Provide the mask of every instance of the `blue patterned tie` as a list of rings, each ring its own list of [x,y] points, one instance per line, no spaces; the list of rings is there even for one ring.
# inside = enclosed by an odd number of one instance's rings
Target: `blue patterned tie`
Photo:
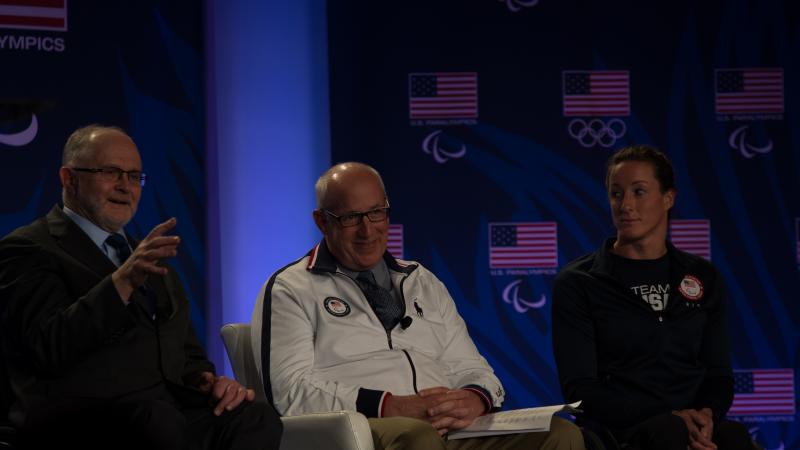
[[[382,324],[385,330],[392,330],[405,314],[405,307],[395,300],[390,291],[376,284],[374,280],[374,276],[371,271],[360,272],[355,280],[364,294],[373,310]]]
[[[105,243],[115,249],[118,259],[122,265],[131,255],[131,251],[126,239],[118,233],[113,233],[108,236]],[[141,286],[138,290],[143,295],[146,309],[151,317],[154,317],[156,310],[156,300],[153,291],[145,286]]]
[[[121,264],[125,262],[131,254],[129,246],[126,239],[122,235],[118,233],[111,233],[107,238],[105,243],[115,249],[118,259]]]

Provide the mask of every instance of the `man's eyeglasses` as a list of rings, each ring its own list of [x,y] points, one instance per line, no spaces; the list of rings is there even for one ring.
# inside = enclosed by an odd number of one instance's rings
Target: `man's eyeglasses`
[[[116,182],[120,180],[123,174],[125,175],[130,183],[138,183],[141,187],[145,186],[146,178],[146,173],[139,171],[125,171],[116,167],[103,167],[101,168],[70,168],[75,171],[97,174],[101,180],[108,182]]]
[[[346,214],[339,216],[325,209],[321,210],[336,220],[337,220],[342,227],[353,227],[361,224],[365,215],[369,220],[371,222],[380,222],[384,221],[388,218],[390,210],[389,206],[378,208],[364,212],[355,212]]]

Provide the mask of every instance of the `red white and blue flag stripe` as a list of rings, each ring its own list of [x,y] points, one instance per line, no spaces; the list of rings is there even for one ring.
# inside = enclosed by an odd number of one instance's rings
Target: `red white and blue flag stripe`
[[[563,83],[563,116],[630,116],[630,84],[628,71],[562,71]]]
[[[411,119],[445,119],[478,118],[478,74],[474,72],[447,72],[443,73],[409,73],[409,115]]]
[[[715,74],[715,105],[717,114],[784,113],[784,76],[782,68],[747,68],[745,69],[716,69]]]
[[[403,224],[390,224],[388,231],[387,249],[394,258],[400,259],[404,259],[404,247]]]
[[[21,29],[51,31],[67,31],[67,0],[0,0],[0,28]]]
[[[669,224],[669,229],[670,239],[673,245],[679,249],[702,257],[710,261],[711,257],[710,232],[710,221],[705,218],[700,220],[671,220]]]
[[[557,229],[557,222],[516,222],[512,223],[489,223],[489,234],[490,246],[489,250],[490,268],[553,268],[558,266]]]
[[[781,368],[777,369],[758,369],[734,370],[734,401],[727,415],[735,416],[795,415],[795,409],[794,370],[790,368]]]

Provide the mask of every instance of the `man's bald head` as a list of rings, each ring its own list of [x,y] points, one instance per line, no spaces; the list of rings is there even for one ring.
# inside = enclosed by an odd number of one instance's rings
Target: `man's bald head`
[[[114,126],[105,126],[97,124],[92,124],[78,129],[71,134],[67,140],[63,149],[62,156],[62,166],[73,166],[81,162],[86,160],[93,150],[92,141],[102,134],[109,133],[117,133],[128,137],[127,133],[121,128]]]
[[[107,232],[118,232],[132,219],[136,211],[142,190],[140,180],[142,169],[141,157],[133,140],[120,128],[95,125],[90,125],[74,131],[66,142],[62,156],[63,164],[59,171],[59,176],[63,186],[62,195],[64,206],[90,221]]]
[[[385,197],[386,197],[384,184],[380,175],[372,166],[358,162],[345,162],[333,166],[321,175],[315,184],[316,202],[317,209],[329,209],[334,207],[338,200],[329,195],[331,184],[339,186],[345,183],[354,176],[371,175],[376,178]]]
[[[383,183],[376,169],[362,163],[348,162],[333,166],[320,177],[316,185],[317,204],[318,208],[313,213],[314,221],[324,236],[327,248],[341,265],[351,270],[358,271],[370,270],[378,264],[385,253],[388,236],[388,203]],[[378,214],[369,215],[370,211]]]

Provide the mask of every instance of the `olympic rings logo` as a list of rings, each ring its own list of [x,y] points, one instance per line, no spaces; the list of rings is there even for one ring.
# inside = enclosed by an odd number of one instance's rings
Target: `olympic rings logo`
[[[611,119],[607,123],[600,119],[596,118],[588,121],[588,122],[581,119],[574,119],[568,125],[567,130],[570,136],[578,141],[583,147],[587,148],[599,145],[604,148],[608,148],[614,145],[620,139],[624,136],[627,130],[625,123],[621,119],[615,118]]]

